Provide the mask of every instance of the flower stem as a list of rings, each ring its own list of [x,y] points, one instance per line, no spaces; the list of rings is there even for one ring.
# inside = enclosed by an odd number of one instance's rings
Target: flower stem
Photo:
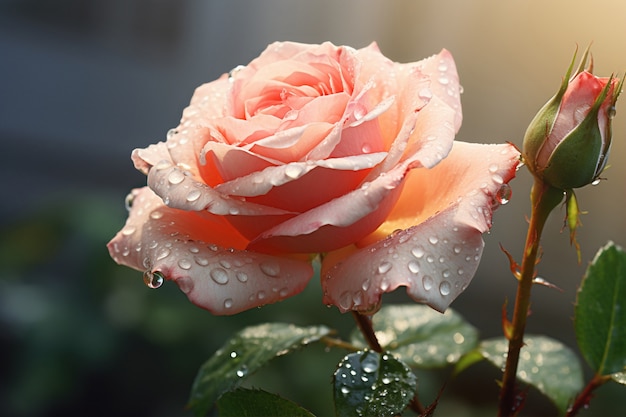
[[[518,283],[512,322],[509,336],[509,346],[500,394],[499,415],[501,417],[514,415],[519,411],[515,384],[520,351],[524,343],[523,339],[530,303],[531,288],[534,280],[541,235],[546,221],[550,213],[563,199],[563,191],[550,186],[536,178],[531,191],[531,204],[532,208]]]
[[[384,352],[377,338],[373,329],[371,318],[370,316],[363,315],[355,311],[351,311],[359,328],[370,348],[374,351],[379,353]]]
[[[576,415],[581,409],[587,407],[593,395],[593,391],[605,383],[610,380],[610,376],[604,375],[595,375],[589,382],[584,389],[576,398],[574,402],[568,410],[567,409],[566,417],[572,417]]]

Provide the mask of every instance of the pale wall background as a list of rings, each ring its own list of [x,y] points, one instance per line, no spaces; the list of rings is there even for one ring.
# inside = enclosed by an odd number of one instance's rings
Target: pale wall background
[[[461,1],[443,0],[337,1],[249,0],[214,1],[4,0],[0,17],[0,176],[3,180],[0,204],[0,224],[6,229],[38,213],[58,210],[58,204],[89,199],[106,210],[110,224],[100,224],[103,238],[119,228],[124,220],[123,198],[131,187],[143,185],[145,179],[133,169],[129,157],[131,150],[163,139],[168,129],[175,126],[195,87],[257,56],[271,41],[284,40],[318,43],[327,40],[360,48],[376,40],[384,54],[397,61],[415,61],[446,48],[454,54],[464,91],[462,98],[465,120],[457,139],[476,142],[512,142],[520,147],[525,127],[539,107],[556,91],[577,44],[582,49],[592,42],[596,74],[626,71],[626,1]],[[584,263],[577,265],[574,249],[569,246],[567,233],[560,233],[563,212],[554,215],[545,233],[544,259],[539,266],[540,275],[564,289],[563,293],[536,287],[529,332],[550,334],[574,347],[572,320],[576,288],[591,257],[609,239],[626,246],[626,106],[620,102],[614,124],[614,143],[607,178],[601,185],[579,191],[580,207],[587,211],[579,235]],[[513,184],[514,199],[497,213],[478,275],[454,306],[482,329],[484,336],[500,335],[499,314],[504,298],[513,299],[515,285],[499,242],[518,258],[522,252],[531,176],[522,169]],[[90,279],[59,262],[44,275],[37,269],[5,270],[2,297],[9,301],[28,281],[30,290],[63,277],[65,283]],[[33,325],[25,308],[3,306],[3,324],[18,334]],[[179,296],[177,309],[196,309]],[[119,268],[108,266],[110,275],[122,274]],[[80,210],[83,217],[90,218],[89,210]]]

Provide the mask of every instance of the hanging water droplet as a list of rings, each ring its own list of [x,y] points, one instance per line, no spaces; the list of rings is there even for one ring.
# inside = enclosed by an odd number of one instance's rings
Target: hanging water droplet
[[[159,271],[155,271],[153,272],[148,270],[144,272],[143,277],[144,283],[150,288],[155,289],[161,287],[164,282],[165,278],[163,274]]]
[[[609,106],[607,110],[607,114],[609,119],[613,119],[615,117],[616,113],[616,107],[614,106]]]
[[[228,274],[224,269],[220,268],[216,268],[211,270],[210,275],[213,280],[214,281],[218,284],[223,285],[227,284],[229,280]]]
[[[601,178],[597,178],[591,182],[591,185],[594,186],[598,185],[601,181]]]
[[[242,65],[238,65],[229,72],[228,77],[228,81],[230,82],[234,82],[234,80],[238,72],[239,72],[245,68],[246,67]]]
[[[346,310],[350,309],[353,305],[353,301],[352,296],[349,291],[345,291],[340,295],[339,302],[339,306],[344,309]]]
[[[130,211],[132,207],[134,199],[134,197],[135,197],[133,193],[129,193],[125,198],[125,207],[127,211]]]
[[[507,184],[505,183],[500,187],[496,194],[496,199],[498,203],[503,205],[507,204],[510,200],[512,195],[512,191],[511,187]]]

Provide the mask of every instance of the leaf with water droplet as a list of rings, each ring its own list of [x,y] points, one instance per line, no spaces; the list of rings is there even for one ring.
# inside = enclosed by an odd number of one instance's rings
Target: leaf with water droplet
[[[206,415],[220,395],[237,387],[243,380],[275,357],[286,354],[317,340],[330,333],[330,329],[324,326],[301,327],[289,324],[279,323],[268,323],[245,328],[234,336],[207,361],[201,366],[193,385],[188,406],[193,410],[195,415],[200,416]]]
[[[439,313],[424,305],[409,304],[403,305],[384,306],[373,318],[373,324],[376,335],[383,348],[391,351],[412,367],[429,368],[442,367],[458,361],[460,357],[477,346],[478,340],[478,334],[477,330],[452,309],[448,309],[445,314]],[[360,332],[355,330],[352,336],[353,343],[358,346],[366,346]]]
[[[600,249],[589,266],[579,289],[576,302],[574,324],[578,345],[584,357],[595,372],[601,375],[608,375],[626,370],[626,252],[611,241],[606,246]]]
[[[417,377],[406,364],[389,353],[380,353],[367,350],[347,354],[339,364],[334,375],[334,389],[335,411],[338,416],[391,416],[399,414],[413,398],[417,385]]]
[[[262,390],[238,388],[221,396],[217,403],[220,417],[261,416],[292,417],[313,417],[313,414],[291,401],[274,394]]]
[[[525,346],[521,349],[517,373],[519,379],[535,387],[555,404],[562,413],[566,411],[569,404],[583,387],[583,378],[582,369],[578,358],[573,351],[558,341],[544,336],[535,336],[529,335],[524,338]],[[500,369],[504,366],[508,349],[508,341],[504,338],[496,338],[483,341],[478,348],[486,359]]]

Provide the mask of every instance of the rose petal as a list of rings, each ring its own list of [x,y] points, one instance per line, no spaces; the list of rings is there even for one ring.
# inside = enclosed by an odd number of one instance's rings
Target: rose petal
[[[250,174],[216,186],[215,189],[221,193],[233,196],[239,196],[250,197],[262,195],[268,193],[271,189],[299,179],[314,169],[319,167],[332,169],[335,171],[347,170],[348,171],[357,171],[371,168],[382,161],[386,154],[385,152],[375,153],[316,161],[298,162],[294,162],[282,165],[268,167],[261,171],[254,172]],[[339,177],[341,172],[335,172]]]
[[[213,223],[199,218],[192,212],[181,212],[163,206],[160,198],[147,188],[133,190],[134,201],[126,225],[108,244],[110,254],[116,262],[152,274],[158,271],[167,279],[174,281],[193,303],[216,314],[232,314],[258,306],[279,301],[300,292],[314,273],[310,263],[295,259],[283,258],[240,250],[228,249],[207,242],[218,241],[228,244],[228,240],[241,248],[243,240],[222,217],[215,216]]]
[[[323,284],[326,304],[336,304],[342,310],[372,311],[378,307],[382,293],[392,291],[402,285],[407,286],[407,293],[417,301],[423,302],[442,312],[469,284],[478,266],[483,246],[481,235],[490,228],[492,211],[498,204],[497,194],[503,185],[512,179],[519,161],[519,153],[510,145],[481,145],[456,142],[454,148],[448,157],[433,169],[421,169],[413,171],[409,175],[398,203],[378,230],[358,243],[365,246],[332,266],[325,262]],[[330,262],[336,261],[337,257],[329,256]]]
[[[162,197],[165,204],[170,207],[185,210],[199,211],[204,210],[217,215],[240,215],[253,216],[290,214],[287,211],[271,207],[264,206],[229,197],[218,192],[212,188],[196,180],[177,167],[164,160],[151,168],[148,174],[148,186],[158,195]]]
[[[354,242],[367,234],[383,221],[395,202],[407,170],[406,166],[399,165],[389,172],[382,175],[370,182],[363,183],[361,187],[331,201],[285,221],[261,234],[258,238],[251,241],[249,248],[260,250],[294,251],[303,253],[320,252],[336,249]]]

